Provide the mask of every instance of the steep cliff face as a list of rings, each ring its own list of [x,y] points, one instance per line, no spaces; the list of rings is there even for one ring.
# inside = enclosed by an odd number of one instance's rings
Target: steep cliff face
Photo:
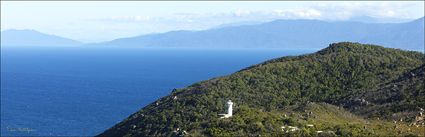
[[[380,103],[386,103],[369,97],[373,95],[378,97],[385,88],[385,83],[400,81],[404,75],[423,64],[424,57],[423,53],[385,48],[379,46],[345,42],[332,44],[327,48],[315,53],[300,56],[282,57],[252,66],[230,75],[196,83],[186,88],[173,90],[171,94],[158,100],[142,109],[98,136],[171,136],[185,134],[191,136],[245,136],[268,135],[317,135],[321,134],[336,135],[394,135],[419,134],[424,127],[412,127],[408,132],[404,126],[398,130],[390,130],[393,125],[389,120],[374,121],[362,118],[372,113],[367,112],[366,108],[359,109],[360,105],[355,105],[352,100],[359,98],[364,98],[380,107]],[[419,95],[418,102],[405,103],[401,101],[394,103],[407,109],[388,109],[392,113],[398,113],[420,105],[423,101],[423,90],[416,90],[421,86],[411,89],[406,85],[399,89],[400,94]],[[234,114],[231,118],[222,119],[217,115],[226,112],[225,104],[230,98],[234,103]],[[288,126],[295,127],[293,132],[287,130]],[[393,96],[380,97],[385,100]],[[380,89],[366,92],[377,87]],[[415,82],[420,79],[410,79]],[[399,84],[409,84],[407,81]],[[379,113],[376,117],[382,117]]]

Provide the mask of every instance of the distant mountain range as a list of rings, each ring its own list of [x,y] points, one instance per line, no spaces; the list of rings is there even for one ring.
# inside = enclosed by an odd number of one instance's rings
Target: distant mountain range
[[[320,49],[328,43],[348,41],[383,45],[385,47],[424,51],[424,17],[410,22],[402,23],[370,23],[347,21],[330,22],[315,20],[277,20],[265,23],[255,22],[246,22],[226,24],[215,27],[207,30],[195,31],[182,30],[156,34],[151,34],[125,38],[121,38],[105,42],[84,44],[84,46],[105,46],[138,47],[177,47],[200,48],[270,48],[293,49]],[[9,30],[1,32],[1,45],[49,46],[65,46],[82,45],[77,41],[57,36],[44,34],[33,30]]]
[[[405,23],[371,23],[349,22],[330,22],[315,20],[277,20],[265,23],[250,25],[223,27],[213,29],[198,31],[173,31],[165,33],[137,36],[138,37],[123,38],[101,43],[90,45],[109,46],[126,46],[149,47],[185,47],[208,48],[272,48],[295,49],[319,49],[328,43],[347,41],[384,45],[385,47],[398,48],[412,50],[423,50],[424,46],[424,18]]]
[[[6,30],[1,32],[1,46],[53,46],[74,46],[81,45],[82,43],[75,40],[70,39],[53,35],[46,34],[33,30]]]
[[[364,16],[355,16],[350,18],[346,21],[364,22],[365,23],[399,23],[408,22],[412,20],[410,19],[394,18],[388,17],[382,18],[378,17]]]

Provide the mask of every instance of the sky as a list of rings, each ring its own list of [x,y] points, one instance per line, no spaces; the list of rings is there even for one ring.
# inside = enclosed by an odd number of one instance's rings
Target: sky
[[[399,22],[413,20],[424,16],[424,1],[410,1],[406,2],[386,1],[373,2],[369,1],[358,2],[316,1],[312,2],[306,1],[297,2],[287,1],[265,1],[261,2],[251,1],[231,1],[229,2],[221,1],[134,1],[34,1],[1,1],[1,30],[16,29],[30,29],[39,31],[44,33],[57,35],[88,43],[91,42],[99,42],[111,40],[119,38],[158,33],[176,30],[200,30],[212,28],[225,24],[238,23],[254,23],[265,22],[280,19],[315,19],[329,21],[345,21],[360,17],[368,16],[385,20],[389,22]]]

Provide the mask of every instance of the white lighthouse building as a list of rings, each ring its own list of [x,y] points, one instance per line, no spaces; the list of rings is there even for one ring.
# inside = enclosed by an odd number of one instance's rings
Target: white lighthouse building
[[[227,102],[228,110],[227,114],[218,114],[223,116],[219,118],[228,118],[232,116],[233,114],[233,102],[230,100]]]

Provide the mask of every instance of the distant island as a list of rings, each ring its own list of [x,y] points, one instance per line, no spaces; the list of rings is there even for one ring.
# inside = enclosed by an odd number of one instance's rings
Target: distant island
[[[17,47],[22,46],[43,47],[49,46],[52,47],[75,46],[81,45],[84,44],[80,42],[75,40],[54,35],[47,34],[33,30],[27,30],[29,29],[20,30],[13,29],[9,30],[6,30],[1,32],[1,45],[2,47],[7,46]]]
[[[185,88],[173,90],[170,94],[146,106],[98,136],[178,136],[182,135],[191,136],[397,136],[416,136],[423,135],[425,128],[424,113],[425,99],[424,76],[425,66],[423,53],[382,47],[375,45],[345,42],[331,44],[326,48],[315,53],[298,56],[288,56],[267,61],[247,68],[230,75],[199,82]],[[230,115],[222,119],[220,115],[228,111],[226,105],[231,99],[234,110],[229,110]]]
[[[326,44],[342,41],[347,41],[378,44],[386,47],[420,51],[424,51],[424,17],[405,23],[366,23],[350,21],[335,21],[335,22],[316,20],[275,20],[270,22],[260,23],[238,23],[214,27],[213,28],[199,31],[181,30],[155,34],[142,35],[134,37],[120,38],[110,41],[95,43],[83,43],[67,38],[46,34],[32,30],[10,30],[2,31],[1,40],[1,46],[88,46],[103,47],[108,46],[121,47],[125,47],[174,48],[218,48],[222,49],[235,48],[274,48],[296,50],[312,49],[316,50],[324,48]]]
[[[292,49],[300,50],[305,49],[320,49],[325,48],[327,44],[342,41],[351,41],[365,43],[371,43],[381,45],[392,48],[423,51],[424,47],[424,17],[407,23],[366,23],[347,21],[332,22],[316,20],[277,20],[269,22],[246,25],[222,27],[198,31],[173,31],[164,33],[144,35],[133,37],[117,39],[111,41],[94,44],[88,44],[92,46],[108,46],[131,47],[176,47],[199,48],[269,48]]]

